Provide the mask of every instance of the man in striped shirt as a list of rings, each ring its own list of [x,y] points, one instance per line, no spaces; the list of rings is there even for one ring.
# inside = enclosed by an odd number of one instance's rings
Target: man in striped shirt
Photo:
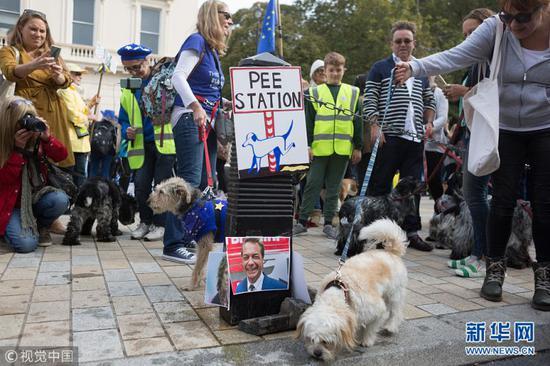
[[[379,149],[367,194],[374,196],[384,195],[390,193],[394,176],[398,171],[401,177],[411,176],[420,180],[422,175],[423,167],[423,141],[417,137],[425,134],[430,136],[435,112],[435,100],[427,78],[410,78],[402,85],[390,85],[391,73],[397,63],[411,60],[415,45],[416,27],[414,23],[406,22],[398,22],[393,25],[391,32],[391,41],[392,55],[388,58],[376,62],[370,70],[367,80],[363,105],[364,113],[371,125],[371,140],[373,144],[377,137],[381,125],[382,127]],[[421,222],[419,211],[420,195],[416,195],[417,214],[406,218],[404,224],[410,242],[409,246],[422,251],[431,251],[433,247],[420,238],[417,231],[421,229]],[[388,103],[388,94],[393,87],[393,93]]]

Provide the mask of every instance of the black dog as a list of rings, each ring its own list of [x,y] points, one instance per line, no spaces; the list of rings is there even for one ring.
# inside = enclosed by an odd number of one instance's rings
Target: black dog
[[[80,245],[79,234],[90,235],[94,221],[97,219],[97,241],[104,242],[112,242],[116,240],[114,236],[123,234],[118,228],[118,220],[124,225],[128,225],[133,223],[135,214],[137,210],[137,203],[134,197],[120,191],[120,188],[113,182],[104,178],[94,177],[87,180],[81,187],[77,196],[75,204],[71,212],[71,217],[62,244],[65,245]]]
[[[361,206],[361,219],[353,228],[347,255],[349,257],[363,252],[365,243],[364,241],[359,241],[358,236],[361,229],[378,219],[387,218],[394,220],[403,228],[405,217],[412,215],[416,215],[416,205],[414,196],[419,190],[420,186],[418,180],[411,177],[405,177],[400,180],[396,186],[389,194],[383,196],[369,197],[356,197],[346,200],[340,209],[339,213],[340,227],[337,243],[337,251],[333,254],[341,255],[345,245],[354,220],[357,202],[362,199]]]

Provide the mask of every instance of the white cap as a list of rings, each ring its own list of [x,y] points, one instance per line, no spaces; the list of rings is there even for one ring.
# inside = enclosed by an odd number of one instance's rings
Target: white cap
[[[324,61],[319,59],[316,59],[312,64],[310,70],[310,80],[313,76],[314,72],[318,69],[322,67],[324,68]]]

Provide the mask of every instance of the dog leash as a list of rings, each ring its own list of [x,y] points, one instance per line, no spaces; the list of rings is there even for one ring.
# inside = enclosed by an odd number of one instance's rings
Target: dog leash
[[[353,231],[354,226],[359,223],[361,215],[361,205],[364,199],[373,169],[382,133],[382,129],[386,121],[386,116],[396,87],[394,84],[394,69],[390,72],[389,88],[386,99],[386,103],[382,120],[379,126],[378,133],[372,150],[370,159],[368,164],[360,194],[355,204],[355,215],[352,223],[340,258],[339,259],[339,266],[337,272],[337,280],[339,280],[341,267],[346,260]]]

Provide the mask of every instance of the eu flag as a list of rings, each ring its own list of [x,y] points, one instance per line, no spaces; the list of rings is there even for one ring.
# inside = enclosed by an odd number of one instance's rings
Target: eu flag
[[[259,41],[258,40],[257,53],[267,52],[275,53],[275,33],[276,27],[278,23],[278,18],[276,9],[275,0],[270,0],[267,6],[263,21],[262,29]]]

